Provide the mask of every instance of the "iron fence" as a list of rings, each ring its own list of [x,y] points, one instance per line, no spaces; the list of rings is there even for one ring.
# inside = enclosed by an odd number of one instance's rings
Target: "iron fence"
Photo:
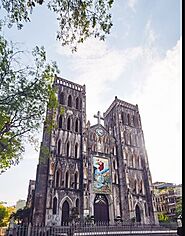
[[[145,236],[152,235],[177,235],[177,224],[150,225],[123,224],[121,223],[116,225],[96,224],[82,224],[78,223],[80,224],[75,224],[59,226],[54,226],[50,227],[46,226],[16,225],[12,228],[7,229],[1,236],[91,236],[100,236],[107,235],[111,236],[132,235],[147,235]]]

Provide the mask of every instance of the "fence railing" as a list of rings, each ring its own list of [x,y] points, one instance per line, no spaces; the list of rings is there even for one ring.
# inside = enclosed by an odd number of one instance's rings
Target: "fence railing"
[[[116,225],[96,224],[92,224],[88,223],[90,224],[74,224],[62,226],[54,226],[50,227],[46,226],[16,225],[12,228],[6,229],[8,230],[1,231],[1,227],[0,230],[1,233],[0,236],[80,236],[93,235],[91,236],[98,235],[133,235],[137,233],[137,235],[151,235],[148,233],[152,232],[153,234],[156,232],[160,232],[162,233],[157,235],[159,235],[167,233],[166,235],[176,235],[177,229],[177,224],[171,224],[155,225],[127,224],[123,224],[121,223]],[[124,232],[123,234],[121,233]]]

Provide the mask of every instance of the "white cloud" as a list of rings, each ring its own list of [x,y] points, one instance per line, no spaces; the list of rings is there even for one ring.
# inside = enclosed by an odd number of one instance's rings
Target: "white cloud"
[[[86,85],[87,99],[87,118],[90,120],[99,109],[103,113],[113,101],[113,97],[108,95],[113,84],[115,89],[115,95],[120,94],[124,95],[126,91],[131,90],[130,85],[130,80],[134,85],[135,89],[127,95],[126,101],[139,105],[140,112],[144,131],[149,160],[152,176],[154,181],[163,181],[180,182],[181,176],[181,118],[181,63],[180,59],[181,49],[181,40],[177,42],[176,46],[167,52],[163,59],[152,45],[155,41],[156,37],[149,21],[146,27],[146,32],[149,32],[149,36],[145,45],[141,47],[128,48],[127,50],[121,50],[109,49],[105,42],[94,41],[92,40],[84,44],[79,49],[78,54],[70,55],[72,72],[73,76],[72,80],[78,83]],[[63,54],[63,50],[58,52]],[[116,85],[119,80],[119,86]],[[132,71],[132,77],[130,74]],[[123,99],[123,97],[118,98]]]
[[[137,3],[138,0],[128,0],[128,6],[134,11],[135,11],[135,7]]]
[[[181,161],[182,155],[181,151],[182,147],[181,134],[181,124],[182,122],[181,117],[182,113],[181,109],[182,105],[181,100],[182,94],[181,92],[182,84],[181,80],[182,76],[181,47],[182,41],[180,38],[175,47],[167,51],[165,58],[161,58],[152,62],[149,67],[145,68],[146,76],[142,89],[142,93],[140,93],[133,95],[132,99],[138,103],[139,105],[146,142],[146,147],[148,151],[150,165],[152,172],[153,180],[156,181],[164,180],[179,183],[181,179],[182,172],[181,171]]]
[[[106,84],[110,82],[114,84],[126,70],[128,65],[133,63],[138,57],[142,55],[142,50],[140,47],[130,48],[124,51],[120,51],[108,48],[105,42],[101,42],[94,39],[92,39],[81,45],[80,44],[77,54],[69,54],[71,61],[71,66],[73,69],[74,78],[77,83],[86,85],[87,97],[87,109],[88,119],[92,117],[94,113],[98,110],[104,110],[107,103],[104,98],[105,95],[111,88]],[[67,55],[62,48],[61,51],[58,47],[58,52]],[[109,102],[113,102],[111,97]],[[98,105],[98,107],[94,107],[94,105]],[[94,112],[92,108],[94,108]]]

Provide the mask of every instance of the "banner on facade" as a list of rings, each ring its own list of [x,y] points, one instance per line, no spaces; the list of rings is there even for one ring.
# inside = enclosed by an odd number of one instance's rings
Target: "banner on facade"
[[[111,176],[109,164],[109,160],[105,158],[97,157],[93,157],[93,191],[97,193],[111,194]]]

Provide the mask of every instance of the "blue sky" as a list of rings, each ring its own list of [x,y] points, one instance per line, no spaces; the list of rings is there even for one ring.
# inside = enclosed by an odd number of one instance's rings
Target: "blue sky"
[[[134,104],[138,104],[141,116],[149,162],[151,172],[153,181],[165,181],[177,183],[181,183],[182,167],[181,162],[182,156],[181,151],[182,147],[181,138],[181,72],[182,68],[181,59],[181,1],[175,0],[115,0],[112,11],[113,23],[113,27],[111,33],[103,43],[92,38],[80,46],[77,53],[72,54],[68,48],[61,47],[59,42],[56,41],[57,22],[55,16],[44,7],[37,7],[32,15],[32,22],[25,24],[24,28],[20,31],[13,29],[9,30],[5,29],[4,34],[11,40],[18,42],[26,49],[30,50],[36,45],[44,45],[47,51],[48,59],[57,61],[62,77],[81,84],[86,84],[87,96],[87,120],[90,120],[92,125],[97,121],[93,119],[93,115],[99,110],[104,113],[116,96],[121,99]],[[0,200],[7,201],[9,205],[14,204],[19,199],[26,199],[29,179],[35,179],[39,153],[35,152],[32,147],[27,147],[27,150],[21,163],[17,166],[12,168],[0,176]]]

